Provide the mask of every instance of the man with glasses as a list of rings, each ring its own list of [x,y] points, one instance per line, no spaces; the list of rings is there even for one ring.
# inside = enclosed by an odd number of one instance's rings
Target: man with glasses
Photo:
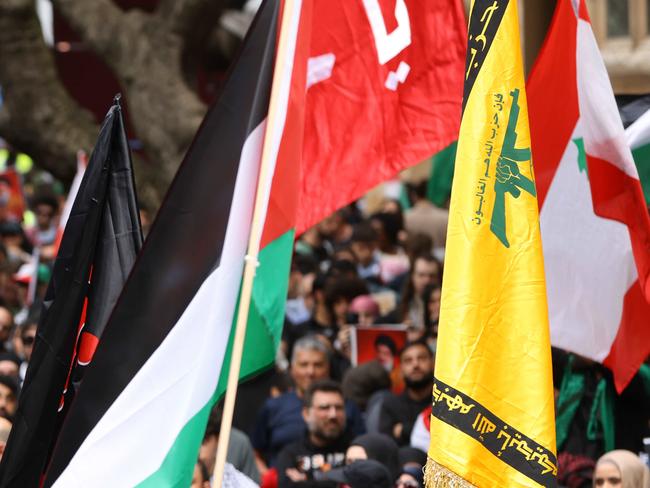
[[[278,453],[286,446],[300,438],[305,428],[302,412],[304,403],[304,394],[314,382],[330,378],[330,366],[329,351],[323,340],[313,335],[307,335],[296,341],[292,353],[290,375],[295,389],[274,398],[269,398],[263,405],[258,413],[256,421],[251,437],[251,441],[256,453],[258,465],[262,474],[270,467],[276,466]],[[359,410],[353,402],[345,402],[347,423],[352,436],[360,435],[365,432],[365,426]]]
[[[302,413],[307,429],[301,439],[286,446],[278,456],[277,465],[279,484],[280,488],[299,486],[322,487],[337,486],[330,481],[316,481],[319,472],[324,472],[345,464],[345,455],[350,439],[346,432],[346,418],[344,396],[338,383],[328,380],[323,380],[314,383],[307,389],[303,397],[304,403]]]

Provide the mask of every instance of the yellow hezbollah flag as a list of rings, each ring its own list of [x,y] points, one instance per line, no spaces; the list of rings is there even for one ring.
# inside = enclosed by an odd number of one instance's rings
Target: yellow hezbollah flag
[[[526,95],[520,48],[516,0],[475,0],[470,15],[462,118],[451,202],[432,405],[430,458],[427,468],[427,486],[527,487],[556,485],[555,428],[550,346],[545,284],[537,202],[531,155]]]

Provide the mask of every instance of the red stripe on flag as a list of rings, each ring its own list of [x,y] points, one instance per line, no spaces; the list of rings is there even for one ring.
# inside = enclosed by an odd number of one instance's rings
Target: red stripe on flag
[[[650,315],[650,305],[645,299],[639,283],[635,282],[627,292],[624,298],[622,319],[617,334],[604,364],[613,371],[615,384],[617,391],[622,392],[634,376],[650,352],[650,328],[648,322]]]
[[[647,300],[650,301],[650,220],[639,180],[628,175],[612,164],[602,159],[587,154],[588,171],[594,210],[595,214],[601,217],[618,221],[626,225],[628,229],[638,273],[640,286]]]
[[[300,162],[301,163],[306,89],[306,75],[307,61],[309,54],[309,42],[299,42],[296,47],[285,125],[277,159],[260,247],[263,248],[269,243],[295,227],[299,194]],[[301,11],[301,16],[297,39],[310,39],[311,24],[304,19],[311,19],[311,2],[304,2]]]
[[[90,363],[94,355],[96,349],[99,342],[99,338],[92,334],[85,331],[82,334],[78,351],[77,361],[80,365],[84,366]]]
[[[541,209],[555,174],[579,118],[576,64],[577,20],[569,1],[560,1],[554,15],[548,35],[537,59],[527,83],[527,92],[532,150],[539,207]]]
[[[580,0],[579,13],[579,18],[583,20],[589,23],[590,23],[590,19],[587,6],[586,4],[586,0]]]

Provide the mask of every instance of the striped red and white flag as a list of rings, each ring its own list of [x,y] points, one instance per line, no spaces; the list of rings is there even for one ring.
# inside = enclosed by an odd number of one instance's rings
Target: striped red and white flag
[[[613,371],[618,392],[623,390],[650,352],[650,222],[637,172],[617,108],[609,79],[592,30],[585,0],[560,0],[547,38],[528,82],[529,107],[533,156],[535,163],[547,285],[552,344],[605,364]]]

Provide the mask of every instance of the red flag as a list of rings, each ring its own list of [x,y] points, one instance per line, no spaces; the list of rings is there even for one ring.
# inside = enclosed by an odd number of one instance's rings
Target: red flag
[[[303,162],[297,229],[300,233],[335,210],[352,201],[377,184],[393,177],[401,170],[430,156],[445,147],[457,138],[460,120],[465,52],[465,19],[461,0],[367,0],[352,2],[345,0],[316,0],[313,19],[323,28],[314,29],[310,53]]]

